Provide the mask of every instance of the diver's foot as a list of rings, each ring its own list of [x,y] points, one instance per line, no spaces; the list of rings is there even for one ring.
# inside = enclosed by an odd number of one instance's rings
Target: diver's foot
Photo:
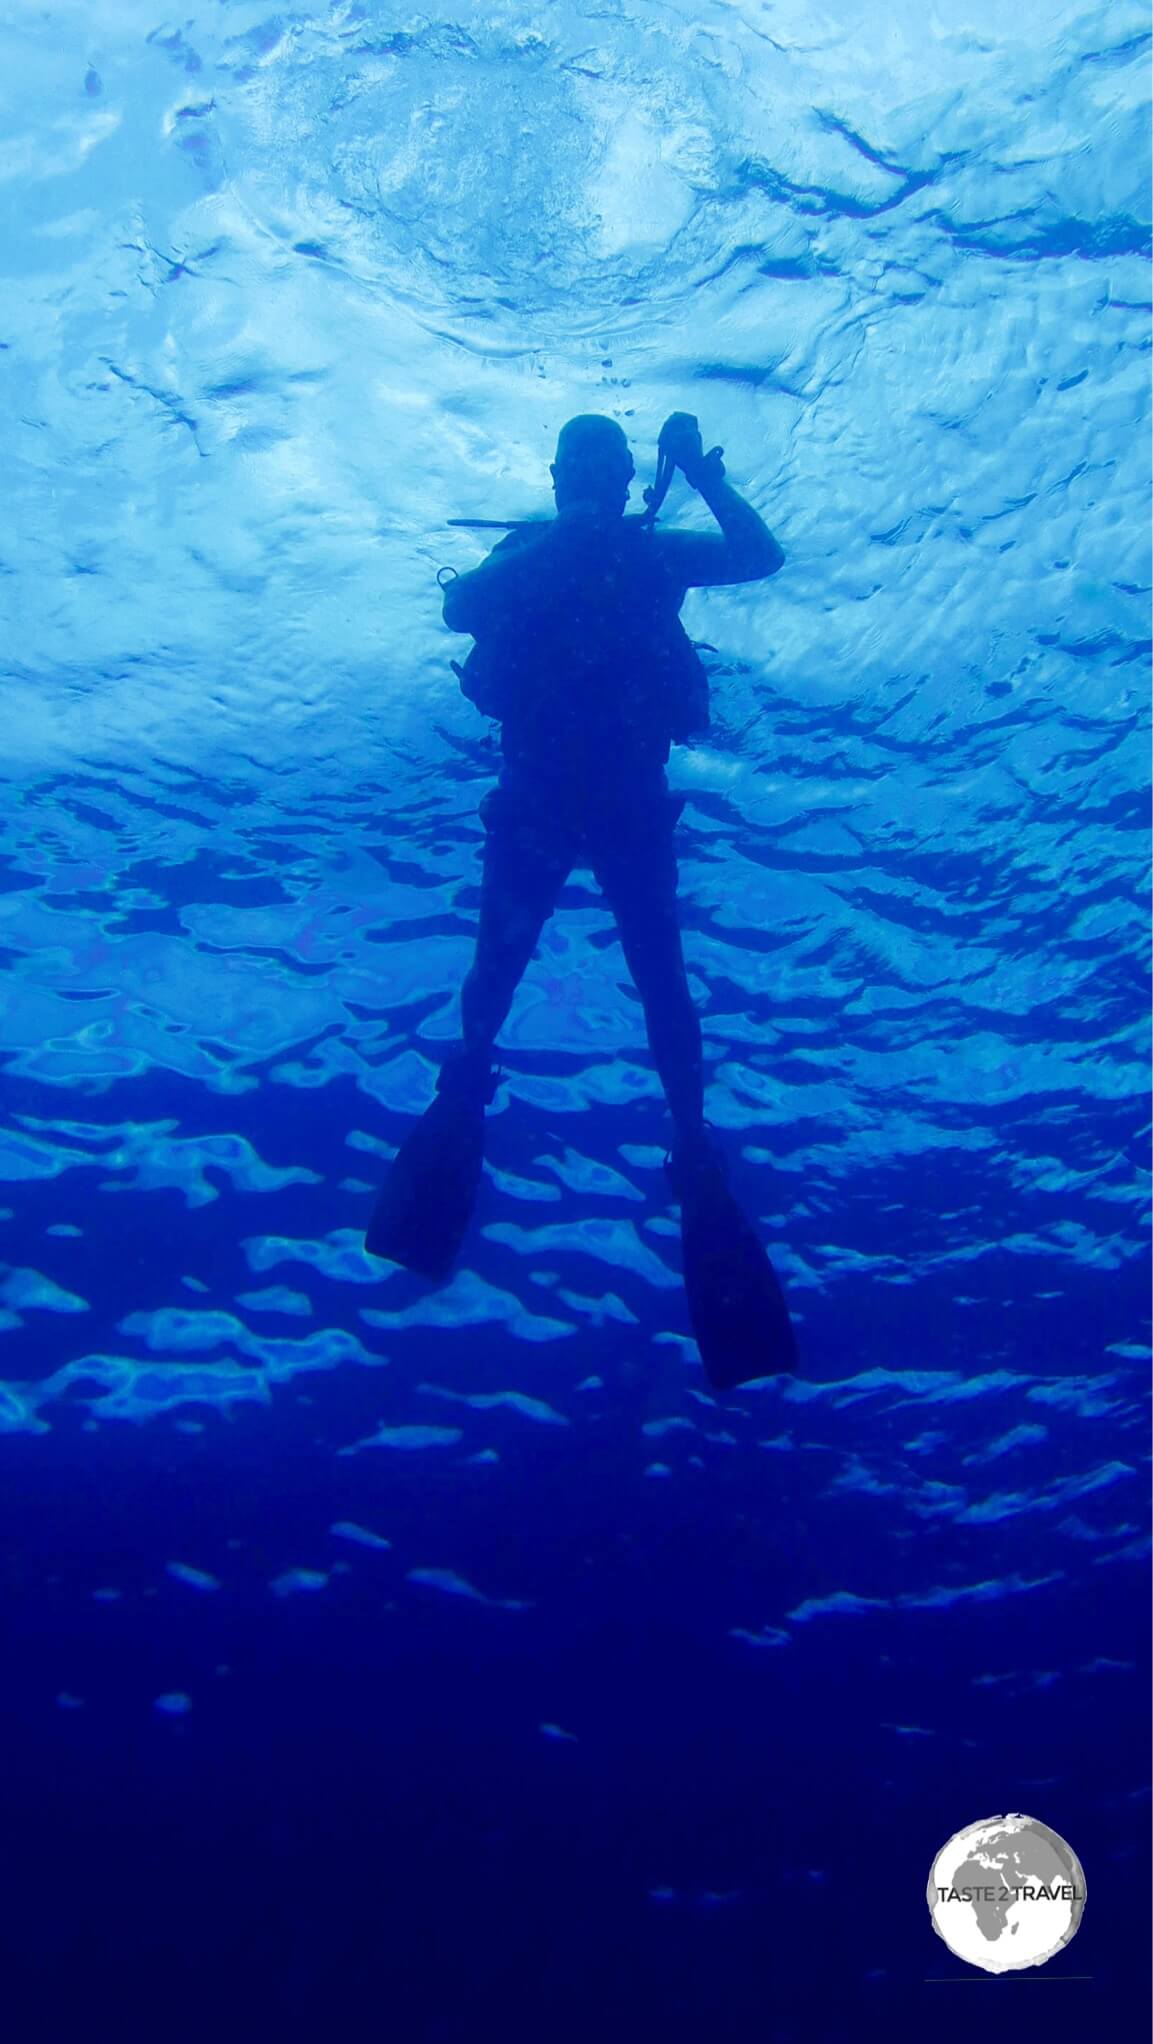
[[[436,1082],[437,1095],[478,1098],[483,1104],[490,1104],[494,1097],[500,1074],[493,1062],[492,1051],[487,1047],[478,1049],[462,1046],[449,1053],[442,1066]]]
[[[704,1122],[697,1127],[677,1130],[665,1163],[666,1176],[675,1198],[682,1204],[690,1193],[698,1197],[727,1190],[727,1173],[720,1147],[710,1128]]]
[[[715,1388],[726,1391],[763,1377],[795,1371],[797,1364],[796,1344],[781,1286],[756,1231],[730,1191],[720,1150],[708,1129],[679,1131],[665,1166],[671,1188],[680,1205],[684,1276],[690,1319],[707,1377]]]
[[[366,1249],[373,1255],[390,1260],[436,1283],[450,1276],[466,1236],[482,1174],[485,1107],[494,1095],[498,1077],[488,1057],[468,1055],[451,1058],[441,1071],[435,1099],[407,1133],[389,1170],[366,1235]]]

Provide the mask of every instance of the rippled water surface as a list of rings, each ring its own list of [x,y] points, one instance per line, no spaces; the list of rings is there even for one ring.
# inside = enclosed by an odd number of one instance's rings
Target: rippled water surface
[[[0,1406],[13,1857],[9,1971],[63,2037],[90,1993],[119,2023],[281,2025],[440,2044],[477,2035],[796,2040],[970,2034],[977,1994],[1044,1995],[1052,2037],[1133,2018],[1143,1920],[1148,1419],[1146,1195],[1149,541],[1148,7],[1112,5],[501,4],[442,17],[368,3],[280,13],[223,1],[166,18],[147,0],[16,5],[4,17],[0,351],[8,456],[0,587],[3,618]],[[435,571],[479,561],[484,540],[445,521],[544,512],[557,427],[578,410],[617,417],[649,479],[661,420],[691,409],[787,553],[772,583],[689,595],[685,623],[715,649],[711,734],[674,754],[686,954],[707,1037],[709,1108],[796,1308],[804,1372],[717,1399],[691,1344],[664,1172],[665,1112],[619,945],[589,875],[574,874],[505,1030],[485,1192],[460,1270],[442,1290],[365,1257],[362,1237],[382,1171],[454,1035],[478,898],[479,802],[497,767],[493,734],[457,690]],[[1038,1985],[962,1986],[923,1905],[928,1867],[949,1834],[994,1810],[1027,1810],[1071,1840],[1088,1876],[1085,1928]],[[706,515],[677,485],[665,522]]]

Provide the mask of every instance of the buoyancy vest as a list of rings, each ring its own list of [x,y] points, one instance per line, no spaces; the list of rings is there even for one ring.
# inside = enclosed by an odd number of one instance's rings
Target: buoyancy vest
[[[510,610],[480,633],[463,667],[454,663],[463,693],[483,714],[500,721],[505,758],[553,776],[566,768],[575,776],[627,775],[667,761],[670,746],[708,727],[708,674],[678,615],[683,593],[660,556],[659,539],[637,521],[623,521],[608,560],[561,580],[542,559],[540,579]],[[501,552],[526,540],[515,531],[498,544]]]

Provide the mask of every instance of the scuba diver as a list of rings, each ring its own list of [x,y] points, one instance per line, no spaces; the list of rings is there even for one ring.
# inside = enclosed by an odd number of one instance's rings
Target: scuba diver
[[[466,697],[501,725],[502,773],[481,804],[485,841],[477,947],[461,992],[461,1040],[443,1062],[433,1103],[400,1145],[366,1236],[367,1250],[435,1281],[449,1276],[465,1234],[482,1172],[485,1109],[496,1089],[494,1044],[560,892],[573,867],[590,867],[614,917],[674,1127],[666,1172],[680,1208],[685,1282],[691,1321],[709,1380],[722,1389],[795,1367],[795,1343],[785,1304],[768,1256],[727,1185],[723,1161],[704,1114],[701,1030],[687,983],[678,918],[674,827],[685,800],[670,793],[664,771],[671,745],[708,726],[708,679],[678,616],[687,589],[759,581],[780,570],[784,554],[758,514],[727,482],[720,447],[705,453],[696,419],[678,412],[661,429],[657,480],[640,516],[625,516],[634,465],[623,429],[604,415],[580,415],[562,427],[552,468],[556,517],[513,524],[478,569],[448,579],[442,608],[446,626],[476,641],[458,676]],[[716,518],[719,535],[655,528],[656,513],[677,468]]]

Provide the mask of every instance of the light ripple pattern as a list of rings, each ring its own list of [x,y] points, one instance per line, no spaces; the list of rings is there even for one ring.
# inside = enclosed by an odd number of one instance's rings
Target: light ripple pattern
[[[78,1590],[87,1627],[175,1607],[182,1635],[130,1705],[175,1750],[225,1706],[223,1619],[243,1609],[274,1666],[300,1667],[305,1637],[446,1660],[483,1629],[490,1657],[450,1662],[459,1695],[508,1654],[503,1739],[558,1767],[590,1766],[615,1731],[648,1753],[612,1641],[718,1653],[725,1712],[660,1745],[653,1809],[696,1754],[763,1727],[862,1690],[859,1779],[896,1785],[893,1808],[930,1806],[923,1756],[1007,1741],[1005,1699],[1099,1692],[1098,1730],[1133,1674],[1110,1624],[1147,1568],[1148,1283],[1149,403],[1148,7],[1131,0],[859,6],[759,0],[502,0],[446,18],[310,0],[284,14],[194,0],[171,21],[149,0],[64,0],[0,27],[17,96],[0,149],[7,504],[0,550],[4,722],[0,785],[0,1444],[13,1511],[48,1512],[28,1596]],[[447,521],[545,513],[557,428],[584,410],[618,419],[648,482],[664,417],[686,408],[782,542],[786,566],[769,584],[691,592],[684,622],[711,649],[712,728],[672,756],[686,969],[704,1024],[708,1116],[791,1294],[802,1373],[710,1398],[691,1337],[664,1158],[670,1129],[620,945],[588,873],[573,873],[508,1018],[479,1209],[452,1282],[434,1290],[363,1251],[376,1187],[456,1036],[479,899],[480,804],[498,766],[492,735],[457,687],[436,572],[475,566],[487,539]],[[667,1836],[628,1878],[679,1920],[746,1896],[718,1865],[669,1865]],[[106,1662],[60,1656],[42,1685],[55,1736],[96,1722]],[[830,1878],[816,1848],[787,1873],[806,1898]],[[678,481],[661,517],[693,528],[705,513]],[[475,1835],[505,1839],[494,1801]],[[90,1550],[83,1511],[111,1516]]]

